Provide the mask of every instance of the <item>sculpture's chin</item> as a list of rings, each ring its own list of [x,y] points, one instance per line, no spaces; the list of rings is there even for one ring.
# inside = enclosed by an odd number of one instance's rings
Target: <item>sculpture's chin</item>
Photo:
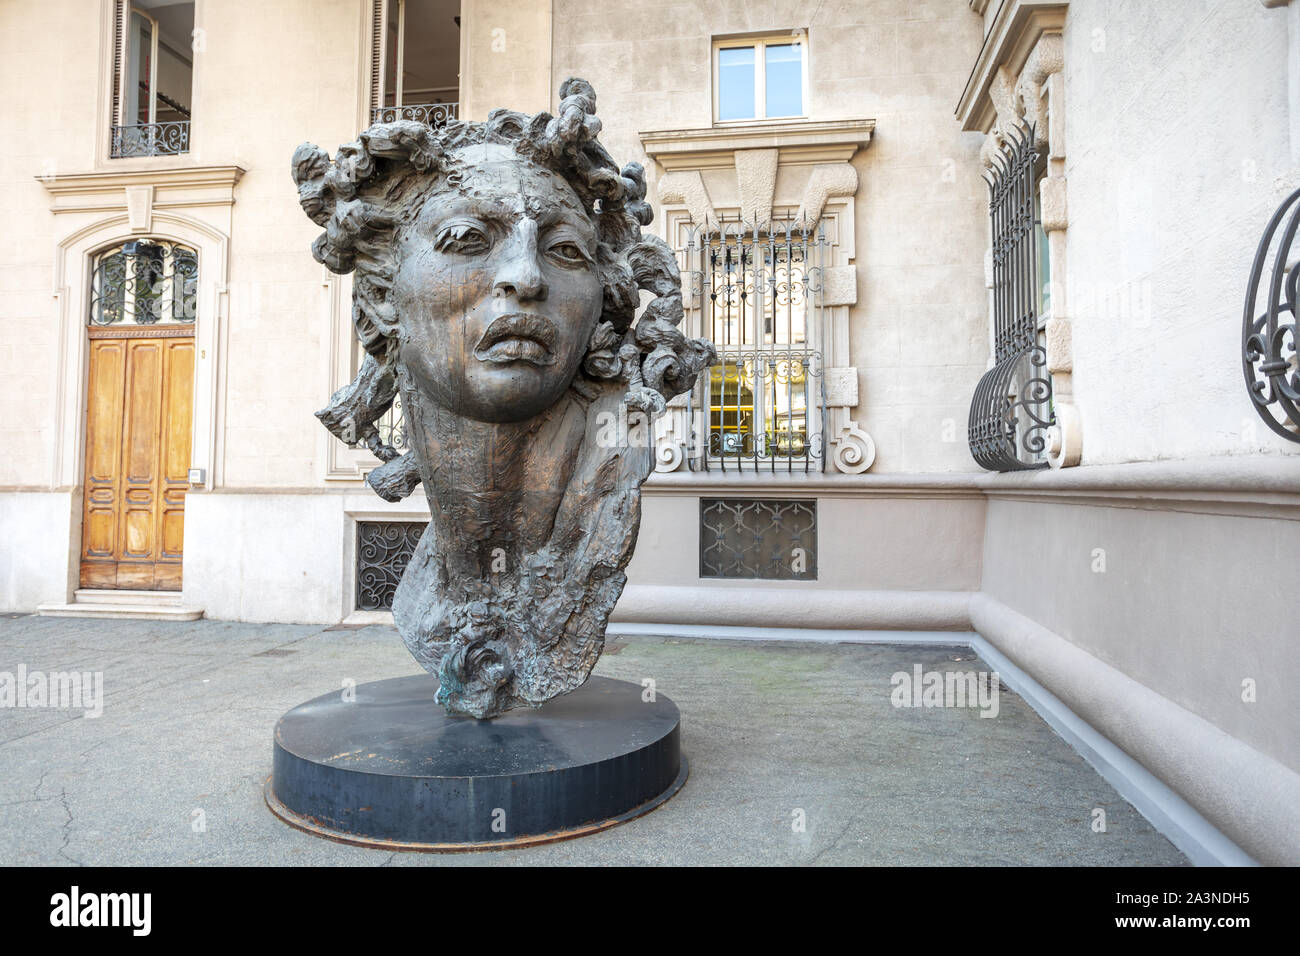
[[[541,367],[525,361],[516,361],[508,363],[482,363],[467,377],[464,390],[449,397],[444,407],[466,418],[489,423],[505,423],[525,421],[543,413],[562,397],[572,379],[572,373],[564,377],[552,367]]]

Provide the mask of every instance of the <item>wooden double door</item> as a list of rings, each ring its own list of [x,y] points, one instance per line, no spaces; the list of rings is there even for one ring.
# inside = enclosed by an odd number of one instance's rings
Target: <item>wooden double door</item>
[[[161,590],[181,590],[185,494],[188,487],[193,397],[194,349],[193,327],[137,327],[90,327],[84,497],[80,583],[82,588]]]

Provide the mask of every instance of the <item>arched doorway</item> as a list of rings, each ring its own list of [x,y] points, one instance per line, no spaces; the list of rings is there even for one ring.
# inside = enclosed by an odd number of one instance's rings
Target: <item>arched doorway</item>
[[[192,248],[162,239],[135,239],[106,248],[93,257],[86,323],[89,350],[85,434],[85,458],[80,587],[100,589],[180,591],[182,581],[184,505],[188,484],[194,392],[195,324],[198,283],[198,253]]]

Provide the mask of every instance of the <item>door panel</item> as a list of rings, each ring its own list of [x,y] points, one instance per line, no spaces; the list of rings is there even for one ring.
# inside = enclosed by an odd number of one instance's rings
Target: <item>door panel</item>
[[[104,339],[91,342],[88,387],[85,499],[84,507],[81,582],[82,587],[112,588],[116,586],[116,546],[118,514],[120,450],[128,341],[124,339]]]
[[[183,517],[190,447],[194,347],[192,336],[137,337],[137,329],[113,338],[113,330],[96,330],[97,336],[91,340],[86,452],[86,489],[81,566],[81,587],[98,588],[180,590],[182,577]]]
[[[160,434],[159,498],[156,537],[157,556],[156,565],[157,588],[169,590],[180,590],[183,539],[184,500],[188,489],[188,471],[191,454],[191,432],[193,385],[194,344],[192,339],[173,339],[168,342],[164,379],[164,396]]]

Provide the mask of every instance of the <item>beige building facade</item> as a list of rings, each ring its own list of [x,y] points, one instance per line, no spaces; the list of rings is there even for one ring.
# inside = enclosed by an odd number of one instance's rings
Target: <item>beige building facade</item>
[[[316,229],[299,210],[288,159],[304,140],[334,151],[374,121],[485,119],[492,108],[554,111],[563,79],[581,75],[597,89],[602,141],[618,162],[644,165],[658,233],[679,251],[691,330],[716,342],[722,364],[652,426],[659,469],[645,486],[642,530],[615,622],[663,627],[813,629],[848,635],[974,631],[1242,851],[1259,861],[1300,863],[1300,717],[1288,690],[1299,682],[1294,570],[1300,563],[1300,446],[1267,429],[1242,381],[1240,315],[1256,246],[1273,210],[1300,185],[1300,2],[1209,0],[1182,8],[1133,0],[834,0],[737,4],[484,0],[52,0],[0,4],[0,74],[19,95],[0,113],[0,188],[11,225],[0,239],[0,610],[319,623],[378,620],[405,534],[428,518],[422,494],[390,505],[363,483],[379,459],[335,440],[312,416],[357,368],[349,283],[310,258]],[[1009,442],[986,397],[1024,399]]]

